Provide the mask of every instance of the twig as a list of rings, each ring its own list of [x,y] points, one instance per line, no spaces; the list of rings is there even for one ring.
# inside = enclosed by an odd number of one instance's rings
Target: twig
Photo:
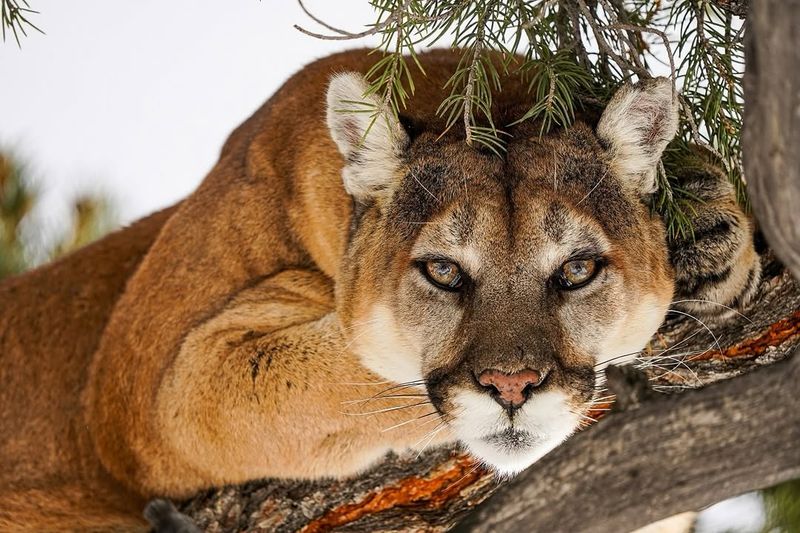
[[[673,82],[673,91],[677,93],[676,84],[676,77],[677,79],[676,69],[669,39],[665,32],[654,28],[637,26],[635,25],[620,23],[616,23],[609,26],[609,28],[616,28],[647,33],[653,33],[662,39],[668,58],[671,74],[671,78]]]
[[[323,21],[318,17],[312,14],[305,6],[301,0],[297,0],[305,14],[315,22],[335,33],[340,35],[324,35],[310,31],[296,24],[292,26],[297,30],[312,37],[324,40],[355,40],[381,33],[384,29],[398,20],[406,17],[413,23],[429,23],[449,18],[466,4],[466,0],[455,5],[449,10],[436,16],[428,17],[419,17],[413,16],[407,12],[412,0],[407,0],[398,8],[384,21],[375,25],[371,28],[362,32],[354,33],[333,26]]]
[[[483,26],[480,24],[473,51],[473,55],[465,87],[464,98],[463,120],[467,144],[471,146],[473,142],[471,125],[472,109],[472,100],[474,93],[474,86],[478,65],[482,51],[484,35]]]
[[[606,54],[615,61],[620,68],[625,72],[630,71],[643,79],[647,79],[652,77],[647,70],[632,63],[617,54],[609,44],[605,37],[602,30],[596,23],[595,18],[587,6],[584,0],[577,0],[578,6],[590,26],[597,41],[598,47],[602,52]]]
[[[312,37],[323,40],[351,40],[358,39],[380,33],[387,27],[403,17],[412,0],[405,0],[402,6],[398,8],[385,20],[362,32],[356,33],[349,32],[332,26],[323,22],[317,17],[313,15],[306,9],[301,0],[297,0],[303,10],[310,18],[339,35],[325,35],[309,31],[296,24],[292,26],[297,30]]]
[[[701,136],[690,107],[688,103],[683,95],[679,95],[680,104],[691,130],[693,142],[709,151],[722,162],[726,170],[730,175],[731,169],[728,160],[715,148],[703,139]]]

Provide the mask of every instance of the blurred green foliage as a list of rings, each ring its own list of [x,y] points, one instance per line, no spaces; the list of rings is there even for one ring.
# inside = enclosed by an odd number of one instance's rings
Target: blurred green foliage
[[[763,533],[796,533],[800,532],[800,479],[796,479],[762,491],[767,518]]]
[[[0,279],[17,274],[35,266],[33,249],[45,250],[38,255],[48,261],[64,255],[104,235],[114,226],[114,216],[107,201],[97,196],[91,195],[80,196],[73,202],[71,218],[68,222],[66,231],[61,234],[55,242],[44,242],[42,228],[30,227],[32,221],[30,215],[40,196],[33,184],[29,170],[25,164],[7,154],[0,153]]]

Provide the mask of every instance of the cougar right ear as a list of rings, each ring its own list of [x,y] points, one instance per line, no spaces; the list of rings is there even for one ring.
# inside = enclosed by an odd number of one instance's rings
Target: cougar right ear
[[[402,156],[411,141],[403,126],[390,109],[374,94],[367,94],[368,84],[361,74],[350,72],[334,75],[331,79],[327,93],[327,122],[330,133],[345,161],[343,180],[346,191],[358,200],[364,200],[390,196],[401,177],[399,173],[402,163]]]
[[[634,187],[639,194],[646,194],[654,192],[656,188],[656,167],[667,145],[677,133],[679,117],[678,97],[674,91],[672,82],[666,78],[657,78],[621,87],[608,104],[597,126],[597,136],[608,144],[611,155],[612,168],[623,182]]]

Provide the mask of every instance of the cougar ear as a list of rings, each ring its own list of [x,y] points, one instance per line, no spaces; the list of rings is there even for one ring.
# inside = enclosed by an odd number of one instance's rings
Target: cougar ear
[[[366,95],[368,86],[362,74],[350,72],[333,75],[327,93],[327,123],[330,133],[345,161],[343,180],[346,191],[357,199],[362,200],[390,195],[399,179],[398,172],[401,166],[402,156],[410,141],[409,136],[395,116],[375,94]]]
[[[679,118],[678,111],[679,107],[677,95],[670,80],[664,77],[642,81],[634,85],[627,85],[618,90],[607,106],[598,124],[597,134],[609,147],[613,169],[619,177],[634,186],[641,195],[654,192],[656,188],[656,167],[665,148],[677,132]]]

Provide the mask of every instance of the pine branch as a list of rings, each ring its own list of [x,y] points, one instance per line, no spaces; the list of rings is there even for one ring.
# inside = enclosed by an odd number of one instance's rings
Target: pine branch
[[[568,127],[574,119],[575,102],[590,99],[601,105],[621,82],[652,77],[647,61],[668,62],[674,85],[681,84],[681,137],[714,153],[725,166],[741,200],[745,202],[740,145],[742,112],[743,26],[733,18],[744,14],[747,0],[591,0],[406,0],[371,0],[378,13],[377,22],[364,32],[349,32],[324,23],[301,6],[311,19],[334,34],[323,36],[301,29],[305,33],[327,39],[346,40],[380,33],[384,38],[379,48],[385,55],[369,73],[370,92],[382,95],[386,106],[398,112],[413,91],[413,76],[405,62],[404,53],[414,59],[416,46],[432,44],[449,35],[453,46],[463,50],[462,59],[446,85],[451,91],[436,111],[449,129],[462,124],[467,144],[482,145],[499,155],[505,148],[504,132],[496,127],[492,113],[492,94],[501,89],[501,72],[508,75],[512,66],[521,76],[530,76],[528,89],[534,104],[513,123],[529,120],[541,120],[543,134],[555,126]],[[665,189],[659,193],[658,208],[676,235],[692,232],[680,205],[681,193],[671,190],[671,181],[665,177],[659,181]],[[505,58],[502,65],[488,59],[487,50],[498,49]],[[677,27],[678,38],[674,50],[668,34]],[[683,59],[676,65],[675,54]]]
[[[0,0],[0,30],[3,42],[5,42],[7,29],[11,31],[18,46],[21,47],[20,34],[27,36],[26,28],[35,30],[43,34],[44,32],[31,22],[27,16],[39,13],[31,9],[26,0]]]

